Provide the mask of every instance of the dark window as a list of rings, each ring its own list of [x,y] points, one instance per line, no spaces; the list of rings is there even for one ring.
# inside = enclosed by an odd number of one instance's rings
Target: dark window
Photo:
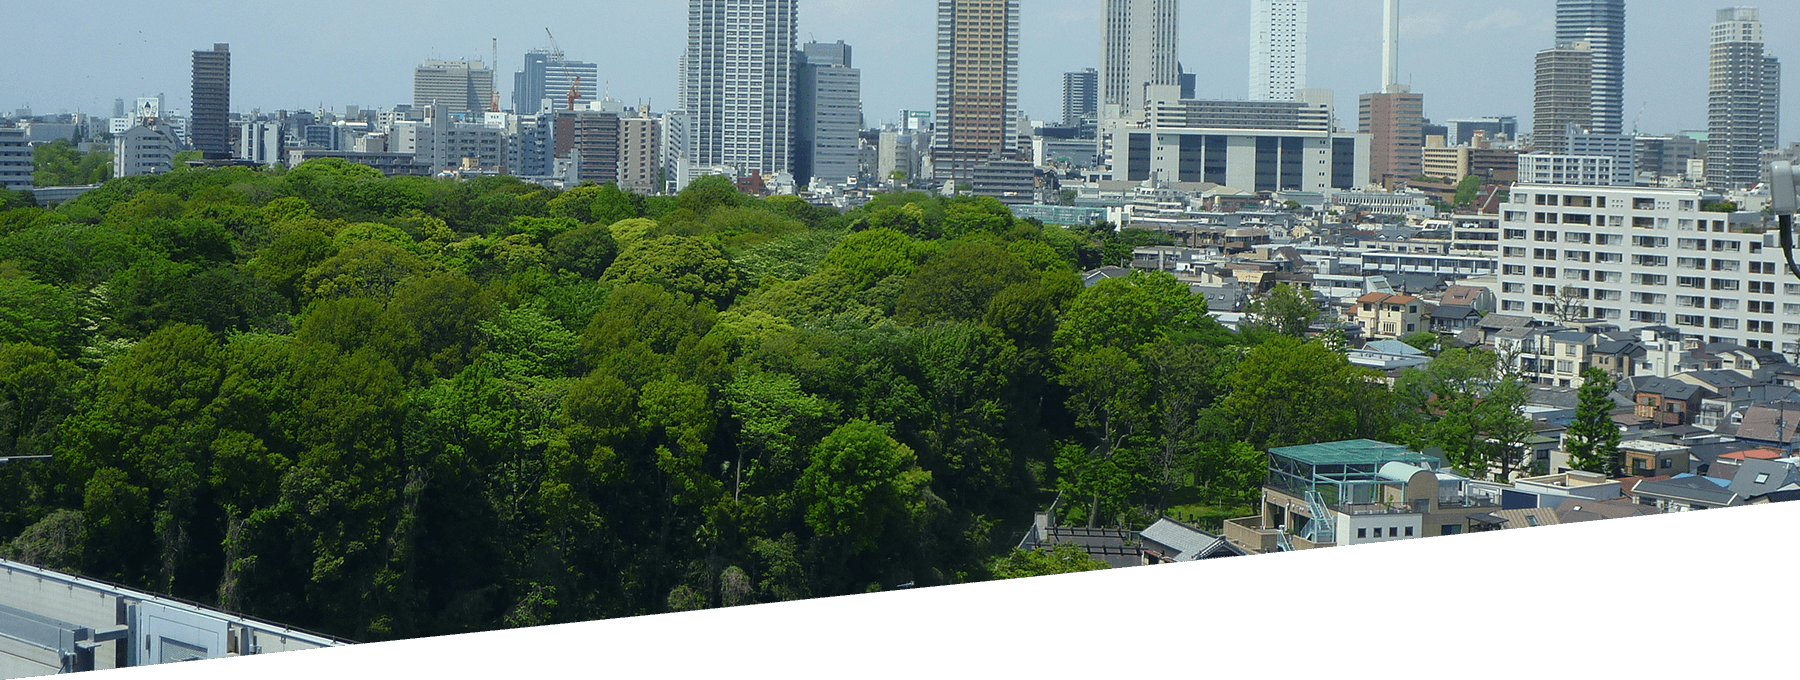
[[[1280,190],[1279,181],[1281,138],[1275,137],[1257,137],[1256,142],[1255,185],[1254,192],[1271,192]]]
[[[1228,162],[1228,137],[1215,135],[1205,137],[1205,162],[1204,169],[1206,182],[1223,185],[1227,184]]]
[[[1340,138],[1331,140],[1333,145],[1331,186],[1337,189],[1350,190],[1355,188],[1356,156],[1356,148],[1355,139],[1351,138],[1347,139]]]
[[[1405,536],[1410,537],[1414,536],[1414,528],[1409,526],[1405,528]]]
[[[1146,133],[1130,134],[1129,142],[1127,172],[1127,180],[1132,181],[1143,181],[1149,179],[1151,172],[1152,139],[1150,134]]]
[[[1205,143],[1206,137],[1198,135],[1181,135],[1180,140],[1178,173],[1181,182],[1205,182]]]
[[[1374,537],[1378,538],[1382,537],[1382,528],[1374,528]]]
[[[1360,539],[1368,537],[1366,528],[1358,528],[1358,538]]]
[[[1284,190],[1303,190],[1305,140],[1301,138],[1281,138],[1280,176],[1279,180],[1280,188]]]

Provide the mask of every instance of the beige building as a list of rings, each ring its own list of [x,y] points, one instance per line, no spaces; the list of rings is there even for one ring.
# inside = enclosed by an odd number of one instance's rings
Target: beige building
[[[620,122],[618,184],[621,189],[644,195],[657,193],[661,187],[661,118],[648,116],[647,112],[622,118]]]
[[[1395,339],[1429,329],[1429,324],[1426,318],[1429,313],[1423,300],[1413,296],[1372,293],[1358,298],[1354,304],[1354,318],[1363,329],[1366,337],[1374,339],[1386,338]]]
[[[1519,155],[1516,151],[1480,148],[1465,146],[1450,147],[1440,146],[1428,146],[1422,150],[1422,174],[1429,177],[1457,180],[1474,174],[1494,182],[1512,182],[1517,180],[1519,169]]]

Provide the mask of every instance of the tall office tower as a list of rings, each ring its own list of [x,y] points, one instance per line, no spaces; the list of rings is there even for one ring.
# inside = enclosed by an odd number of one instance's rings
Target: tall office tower
[[[727,166],[744,176],[759,171],[764,177],[792,170],[795,82],[797,73],[796,28],[796,0],[689,0],[688,42],[679,73],[679,105],[692,120],[685,137],[687,161],[695,168]]]
[[[194,51],[192,58],[192,102],[188,126],[192,146],[201,151],[207,159],[228,159],[233,156],[228,127],[230,96],[230,57],[228,44],[214,44],[212,51]]]
[[[1563,154],[1568,152],[1568,128],[1589,129],[1594,128],[1593,109],[1592,63],[1595,56],[1588,42],[1579,42],[1537,52],[1534,105],[1533,145],[1539,153]]]
[[[545,111],[561,111],[570,110],[568,95],[572,89],[577,89],[575,108],[580,108],[589,103],[598,100],[599,80],[597,64],[572,60],[549,51],[540,49],[524,54],[524,68],[514,73],[513,112],[522,116],[532,116]],[[547,110],[544,106],[545,99],[552,104]]]
[[[1119,117],[1133,121],[1142,119],[1145,107],[1145,89],[1150,86],[1179,85],[1178,40],[1179,0],[1106,0],[1099,77],[1099,103],[1105,116],[1110,116],[1111,106],[1118,106]]]
[[[800,186],[808,186],[815,177],[834,185],[842,185],[858,177],[860,136],[862,120],[860,71],[852,66],[852,47],[840,41],[834,43],[809,42],[803,46],[796,102],[796,130],[795,177]]]
[[[419,109],[436,106],[446,113],[466,116],[486,111],[493,88],[494,72],[481,62],[429,60],[415,70],[414,85],[414,106]]]
[[[1711,37],[1706,177],[1707,185],[1719,190],[1750,188],[1762,180],[1761,152],[1778,148],[1780,77],[1779,62],[1765,50],[1762,22],[1756,8],[1732,8],[1718,11]]]
[[[972,182],[974,167],[1019,151],[1016,124],[1018,107],[1020,0],[938,0],[936,108],[932,165],[936,179],[953,181],[959,185]]]
[[[1592,83],[1592,132],[1604,134],[1618,134],[1623,132],[1623,89],[1625,65],[1625,35],[1626,21],[1625,0],[1557,0],[1556,34],[1558,45],[1585,42],[1590,44],[1593,53],[1590,79]]]
[[[1098,73],[1096,69],[1089,68],[1082,71],[1065,73],[1063,89],[1063,127],[1072,128],[1080,128],[1084,118],[1096,118],[1098,113]]]
[[[1250,51],[1250,101],[1292,100],[1299,89],[1306,89],[1308,29],[1308,0],[1253,0],[1252,9]]]
[[[1397,92],[1361,95],[1359,103],[1359,132],[1371,135],[1371,178],[1376,180],[1391,179],[1409,179],[1422,173],[1424,136],[1423,95],[1418,93]]]

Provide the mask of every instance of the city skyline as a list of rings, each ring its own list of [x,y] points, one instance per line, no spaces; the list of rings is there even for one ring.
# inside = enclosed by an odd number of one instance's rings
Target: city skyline
[[[658,0],[628,7],[561,5],[534,19],[479,23],[455,11],[419,18],[416,27],[393,35],[378,26],[354,26],[290,42],[265,41],[243,26],[264,25],[290,9],[232,8],[201,14],[122,7],[78,30],[45,16],[25,17],[21,38],[2,48],[15,63],[59,64],[56,69],[31,68],[7,88],[0,110],[30,106],[39,114],[68,110],[106,116],[113,101],[187,90],[187,54],[218,41],[234,44],[233,111],[390,106],[410,100],[411,70],[427,58],[491,60],[491,39],[500,38],[500,73],[516,72],[526,51],[544,47],[543,24],[632,25],[628,41],[606,32],[561,31],[557,37],[570,57],[599,63],[603,90],[622,100],[666,110],[675,105],[675,64],[685,43],[686,1]],[[1400,77],[1415,90],[1434,94],[1426,114],[1434,120],[1495,115],[1530,117],[1533,55],[1555,44],[1555,1],[1494,9],[1472,0],[1448,0],[1408,7],[1402,29],[1408,56]],[[1642,132],[1706,129],[1707,26],[1718,7],[1663,0],[1635,0],[1629,4],[1624,126],[1630,129],[1642,106]],[[901,109],[929,109],[933,94],[935,12],[929,7],[893,7],[837,0],[816,0],[800,3],[799,40],[844,41],[859,47],[869,123],[895,122]],[[1020,108],[1036,120],[1059,119],[1062,74],[1098,65],[1097,28],[1105,4],[1096,0],[1043,0],[1023,7]],[[1342,26],[1355,41],[1317,33],[1312,39],[1308,86],[1335,90],[1340,111],[1353,110],[1357,94],[1379,89],[1369,74],[1381,72],[1380,8],[1331,4],[1312,8],[1314,24]],[[1251,4],[1246,0],[1213,6],[1183,3],[1193,20],[1182,27],[1181,59],[1200,75],[1199,97],[1246,98]],[[1800,25],[1800,6],[1763,5],[1763,21],[1773,27]],[[1783,144],[1800,132],[1800,106],[1784,110]],[[1780,43],[1771,43],[1777,57],[1789,57]],[[512,95],[503,77],[502,102]],[[1478,66],[1484,78],[1467,77]]]

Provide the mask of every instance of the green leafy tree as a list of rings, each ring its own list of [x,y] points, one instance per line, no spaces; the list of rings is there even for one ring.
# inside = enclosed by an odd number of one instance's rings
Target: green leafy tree
[[[665,236],[632,245],[606,270],[605,278],[618,283],[652,283],[727,307],[744,289],[745,283],[736,267],[717,246],[695,237]]]
[[[797,487],[805,503],[806,524],[821,537],[845,540],[853,553],[873,550],[882,545],[885,539],[916,526],[933,476],[917,467],[914,452],[888,435],[880,425],[857,419],[834,430],[813,449],[811,463],[803,473]]]
[[[1466,474],[1484,476],[1491,468],[1503,476],[1527,469],[1522,453],[1524,440],[1532,433],[1530,419],[1522,412],[1529,395],[1524,382],[1504,372],[1495,354],[1482,350],[1449,349],[1421,369],[1408,369],[1395,384],[1396,399],[1415,413],[1420,421],[1405,428],[1416,447],[1441,447],[1452,466]]]
[[[1107,563],[1089,555],[1079,546],[1065,543],[1056,545],[1046,550],[1015,549],[1003,557],[995,559],[989,569],[995,579],[1002,580],[1094,571],[1108,568]]]
[[[1038,279],[1028,267],[999,246],[977,242],[959,242],[940,255],[929,259],[910,276],[895,308],[895,318],[903,323],[918,324],[947,321],[975,321],[984,315],[992,298],[1009,286]]]
[[[1260,450],[1283,446],[1361,438],[1382,439],[1394,423],[1393,401],[1377,373],[1348,364],[1347,358],[1326,348],[1323,344],[1278,336],[1252,350],[1238,365],[1229,382],[1232,391],[1220,404],[1221,413],[1235,429],[1234,437]]]
[[[1457,186],[1454,198],[1454,204],[1459,207],[1465,207],[1473,204],[1478,197],[1480,189],[1483,185],[1483,179],[1476,175],[1470,175],[1463,178]]]
[[[1582,372],[1583,384],[1578,391],[1578,402],[1576,415],[1565,436],[1565,445],[1572,469],[1601,474],[1616,475],[1622,471],[1619,456],[1620,430],[1611,418],[1616,405],[1611,395],[1617,384],[1617,380],[1601,368],[1590,366]]]
[[[1310,289],[1300,288],[1284,283],[1276,286],[1270,293],[1251,302],[1247,310],[1247,321],[1250,328],[1265,332],[1294,337],[1304,337],[1310,327],[1320,316],[1319,306],[1312,300]]]

